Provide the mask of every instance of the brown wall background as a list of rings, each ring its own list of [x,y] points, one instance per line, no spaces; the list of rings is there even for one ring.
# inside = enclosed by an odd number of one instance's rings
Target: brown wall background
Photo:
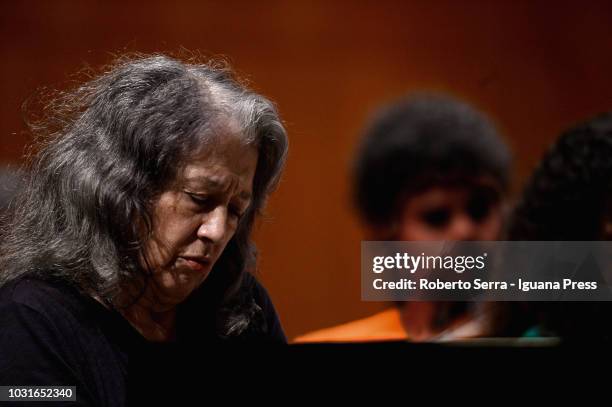
[[[516,153],[516,187],[522,184],[547,146],[563,128],[598,112],[612,109],[612,2],[606,1],[376,1],[266,1],[262,2],[216,1],[180,2],[160,1],[0,1],[0,87],[3,101],[0,105],[0,161],[18,164],[27,140],[19,106],[41,86],[64,88],[70,75],[88,65],[93,67],[112,61],[112,54],[125,51],[176,52],[180,47],[229,58],[234,67],[251,79],[256,89],[277,102],[290,134],[290,153],[284,179],[255,235],[260,249],[260,276],[271,293],[289,337],[366,315],[385,305],[359,301],[359,247],[361,231],[349,205],[347,179],[352,153],[360,131],[372,109],[411,90],[440,90],[463,98],[491,114]]]

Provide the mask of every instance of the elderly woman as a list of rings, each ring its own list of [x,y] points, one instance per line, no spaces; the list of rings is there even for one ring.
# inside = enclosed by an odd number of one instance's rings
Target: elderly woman
[[[287,136],[273,103],[244,87],[227,68],[209,64],[188,64],[162,55],[121,60],[104,74],[56,100],[50,119],[35,129],[47,136],[29,167],[29,179],[18,198],[12,220],[2,238],[0,278],[0,384],[46,384],[77,385],[77,398],[103,404],[120,396],[125,386],[126,358],[130,350],[151,342],[169,342],[181,344],[233,341],[285,342],[285,337],[267,293],[250,273],[255,268],[256,252],[250,237],[253,223],[279,179],[287,151]]]

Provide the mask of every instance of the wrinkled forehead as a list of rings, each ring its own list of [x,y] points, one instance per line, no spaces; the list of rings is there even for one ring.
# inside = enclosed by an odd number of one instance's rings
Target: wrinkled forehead
[[[187,182],[195,186],[215,186],[220,187],[232,184],[240,184],[241,189],[250,189],[258,158],[258,153],[256,147],[245,141],[241,134],[230,127],[220,129],[213,140],[188,153],[182,165],[179,174],[178,181]]]

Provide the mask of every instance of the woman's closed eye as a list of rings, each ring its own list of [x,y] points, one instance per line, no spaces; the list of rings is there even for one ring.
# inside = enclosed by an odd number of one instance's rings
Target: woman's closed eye
[[[196,204],[201,210],[212,210],[216,205],[215,199],[209,196],[186,192],[192,202]],[[246,211],[246,210],[241,207],[242,206],[230,204],[228,208],[228,212],[230,216],[237,220],[240,220]]]
[[[194,193],[186,192],[186,193],[190,198],[193,202],[199,205],[205,205],[205,204],[210,202],[210,198],[208,196],[196,194]]]
[[[431,227],[438,229],[446,227],[450,221],[451,217],[451,210],[448,208],[438,208],[426,211],[421,214],[421,217],[424,222]]]

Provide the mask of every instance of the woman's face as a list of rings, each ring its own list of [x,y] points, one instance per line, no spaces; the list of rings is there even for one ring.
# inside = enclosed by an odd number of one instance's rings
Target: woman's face
[[[250,205],[253,181],[259,152],[253,147],[245,146],[237,136],[223,134],[215,144],[193,154],[185,164],[174,183],[156,199],[153,209],[153,235],[146,243],[142,258],[145,268],[152,271],[153,278],[148,299],[152,301],[151,305],[160,311],[170,309],[183,301],[204,281],[236,230],[242,216]]]
[[[421,240],[430,241],[453,240],[457,241],[468,240],[494,240],[498,238],[501,231],[503,221],[502,210],[502,199],[501,187],[493,180],[485,178],[475,180],[469,185],[445,186],[434,186],[411,197],[406,200],[401,210],[401,215],[394,232],[394,239],[416,241]]]

